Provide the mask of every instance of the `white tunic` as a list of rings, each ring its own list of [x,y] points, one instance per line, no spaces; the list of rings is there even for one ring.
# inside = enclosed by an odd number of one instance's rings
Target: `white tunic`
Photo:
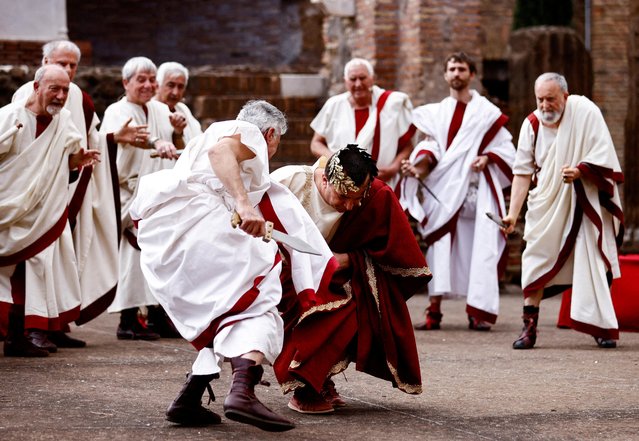
[[[598,107],[585,97],[572,95],[567,98],[564,114],[554,137],[552,130],[544,129],[541,123],[535,152],[537,164],[540,168],[538,175],[538,185],[529,191],[524,236],[526,247],[522,257],[522,287],[526,290],[534,286],[539,289],[556,285],[572,285],[571,320],[604,329],[617,329],[618,326],[606,277],[607,270],[617,279],[620,275],[615,237],[619,231],[619,220],[600,204],[599,188],[585,176],[578,180],[584,187],[588,207],[601,224],[601,231],[585,213],[582,219],[574,247],[558,272],[541,286],[536,287],[538,280],[543,276],[552,273],[574,220],[575,208],[578,203],[575,184],[565,184],[562,180],[561,167],[565,165],[572,167],[582,164],[593,164],[620,175],[620,165],[607,127]],[[535,135],[529,121],[525,120],[522,127],[514,170],[516,174],[529,174],[532,169],[532,143]],[[616,181],[606,178],[612,190],[611,202],[620,209],[621,205]]]
[[[26,326],[44,329],[56,329],[59,318],[74,319],[79,311],[80,299],[80,289],[71,234],[66,215],[69,173],[68,161],[69,155],[78,151],[81,137],[71,120],[71,114],[64,108],[36,139],[36,116],[25,107],[26,101],[17,101],[0,109],[0,133],[4,133],[18,121],[24,126],[17,133],[0,144],[0,239],[0,258],[8,259],[32,245],[61,220],[63,227],[62,234],[43,250],[25,261],[25,306]],[[13,303],[10,278],[15,270],[15,263],[0,267],[0,301]]]
[[[372,92],[372,103],[369,109],[369,117],[359,134],[355,137],[356,130],[355,113],[353,108],[349,101],[350,92],[343,93],[329,98],[320,111],[310,124],[312,129],[327,140],[329,151],[334,153],[352,143],[372,154],[375,128],[377,123],[377,104],[380,97],[385,90],[373,85]],[[408,132],[412,121],[411,114],[413,107],[409,98],[405,93],[393,91],[388,97],[379,115],[380,125],[380,140],[379,155],[377,159],[377,166],[381,168],[390,166],[397,156],[399,139]],[[393,189],[397,182],[398,176],[388,183]]]
[[[119,258],[119,278],[116,296],[108,311],[116,312],[129,308],[157,304],[144,281],[139,262],[139,251],[127,241],[126,235],[137,233],[129,214],[129,208],[136,194],[139,178],[147,174],[166,168],[171,168],[175,164],[175,160],[157,158],[151,158],[152,149],[141,149],[128,144],[118,145],[117,162],[120,190],[122,229],[126,231],[120,243]],[[166,141],[171,141],[173,130],[169,120],[170,111],[168,106],[157,101],[151,100],[146,104],[148,115],[147,117],[142,106],[129,102],[126,96],[106,109],[100,132],[105,133],[116,132],[129,118],[133,118],[130,125],[140,125],[147,124],[150,137],[157,137]]]
[[[70,83],[68,96],[64,107],[71,112],[71,118],[81,137],[81,147],[95,149],[101,151],[101,161],[95,164],[82,203],[76,217],[76,224],[73,230],[73,239],[80,280],[83,309],[91,305],[115,286],[118,280],[118,235],[110,164],[111,160],[106,143],[106,134],[100,134],[97,129],[99,118],[94,114],[87,133],[83,104],[82,90],[75,83]],[[11,101],[26,99],[33,90],[33,81],[21,86],[15,93]],[[80,178],[69,185],[69,202],[74,197]]]
[[[497,107],[473,90],[471,100],[467,105],[459,131],[447,149],[447,137],[457,101],[449,96],[441,102],[418,107],[413,113],[413,124],[430,138],[419,143],[411,154],[411,161],[415,163],[422,152],[429,151],[437,161],[437,165],[422,182],[435,196],[420,187],[418,179],[406,177],[402,183],[401,203],[420,224],[419,232],[425,237],[441,228],[459,212],[459,218],[455,227],[455,237],[448,233],[430,245],[426,257],[433,274],[433,280],[429,286],[430,295],[465,296],[469,307],[483,311],[493,316],[498,315],[499,293],[497,267],[506,242],[497,225],[488,219],[485,212],[505,215],[503,188],[510,186],[510,177],[494,162],[489,162],[487,166],[489,176],[496,190],[495,195],[486,176],[471,169],[471,163],[477,157],[482,138],[502,113]],[[481,154],[492,153],[500,158],[509,169],[514,161],[515,151],[510,133],[502,127]],[[418,197],[418,191],[423,195],[423,199]]]
[[[265,242],[231,226],[230,221],[235,202],[212,170],[207,150],[223,138],[240,133],[242,143],[256,154],[255,158],[240,162],[241,177],[251,202],[255,206],[266,197],[271,201],[275,215],[287,233],[302,238],[322,252],[321,256],[308,255],[286,248],[292,267],[293,280],[297,293],[317,291],[325,277],[332,254],[316,228],[295,197],[284,187],[271,181],[268,175],[267,147],[262,134],[256,126],[242,121],[226,121],[211,125],[205,133],[191,142],[172,170],[165,170],[145,176],[141,180],[138,195],[131,207],[131,215],[138,219],[139,235],[138,240],[142,250],[142,268],[149,287],[183,336],[201,351],[192,369],[196,375],[219,372],[219,361],[224,357],[235,357],[254,350],[261,351],[269,362],[273,362],[281,350],[283,340],[283,324],[276,308],[281,298],[281,261],[275,241]],[[203,348],[213,338],[213,349]]]

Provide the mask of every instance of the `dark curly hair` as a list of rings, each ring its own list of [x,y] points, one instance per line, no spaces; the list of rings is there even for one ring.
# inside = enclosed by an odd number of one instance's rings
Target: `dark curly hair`
[[[337,157],[345,172],[357,186],[361,186],[366,180],[369,175],[371,180],[378,175],[378,170],[376,166],[376,162],[369,153],[362,149],[356,144],[350,144],[333,154]],[[332,177],[332,170],[327,169],[327,177],[330,181]]]

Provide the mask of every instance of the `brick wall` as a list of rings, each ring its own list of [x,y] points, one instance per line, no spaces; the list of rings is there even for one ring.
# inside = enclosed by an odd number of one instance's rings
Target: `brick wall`
[[[624,159],[625,134],[624,128],[628,111],[629,64],[628,62],[630,9],[628,1],[614,0],[592,0],[592,54],[594,78],[593,91],[593,100],[601,109],[610,131],[620,160],[623,167]]]
[[[300,70],[316,71],[320,68],[321,42],[321,15],[318,8],[309,1],[295,0],[236,0],[232,2],[221,0],[183,0],[179,2],[168,2],[160,0],[115,0],[106,2],[93,0],[67,0],[69,38],[76,40],[88,40],[92,43],[94,62],[98,65],[121,65],[131,56],[144,55],[159,63],[172,60],[191,66],[214,65],[256,65],[286,68],[293,66]]]
[[[42,55],[41,49],[44,42],[28,41],[16,41],[0,40],[0,65],[37,65],[41,63]]]

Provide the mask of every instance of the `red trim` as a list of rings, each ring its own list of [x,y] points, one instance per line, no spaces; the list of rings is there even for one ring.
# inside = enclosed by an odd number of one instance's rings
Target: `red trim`
[[[592,336],[606,339],[610,339],[619,340],[619,329],[606,329],[597,327],[593,325],[577,321],[570,319],[570,327],[575,330],[592,335]]]
[[[545,274],[544,274],[524,288],[524,299],[535,293],[539,290],[544,288],[547,283],[556,275],[566,262],[574,247],[576,240],[577,234],[580,228],[583,217],[583,211],[580,205],[578,203],[575,207],[575,211],[573,217],[573,222],[568,235],[564,244],[561,248],[556,261],[552,268]],[[552,296],[561,293],[563,291],[557,291],[550,288],[544,290],[544,298]]]
[[[274,223],[274,229],[286,233],[287,231],[277,215],[269,196],[266,192],[258,205],[265,219]],[[323,292],[327,290],[333,276],[339,265],[335,257],[332,257],[328,262],[321,280],[318,292]],[[315,300],[316,290],[308,289],[298,293],[298,298],[301,305],[306,308],[310,305],[318,304]],[[290,255],[284,246],[279,245],[279,249],[284,255],[286,261],[291,262]]]
[[[374,160],[377,161],[379,155],[380,145],[381,132],[380,123],[380,114],[386,102],[388,97],[393,91],[385,90],[381,95],[377,102],[376,109],[376,123],[373,141],[372,151],[371,155]]]
[[[34,242],[20,251],[11,255],[5,256],[0,256],[0,266],[6,266],[15,265],[32,257],[40,253],[61,236],[68,222],[68,209],[66,206],[61,216],[59,219],[50,229]]]
[[[483,154],[483,151],[494,138],[501,128],[505,126],[509,119],[505,114],[501,114],[494,122],[485,134],[481,141],[480,146],[478,151],[478,155]]]
[[[466,104],[461,101],[457,101],[453,116],[452,117],[447,136],[447,140],[446,149],[450,147],[461,126],[466,107]]]
[[[461,210],[461,206],[456,213],[444,225],[427,236],[424,240],[427,244],[427,245],[431,245],[440,239],[444,236],[449,233],[454,234],[456,229],[457,221]]]
[[[127,228],[123,232],[124,237],[126,238],[128,243],[137,250],[141,250],[138,244],[137,240],[137,236],[131,230]]]
[[[359,133],[364,126],[369,116],[369,108],[363,108],[354,110],[355,118],[355,137],[357,137]]]
[[[486,153],[488,157],[490,162],[494,163],[511,182],[513,178],[512,168],[498,155],[492,152]]]
[[[488,322],[495,325],[498,316],[496,314],[488,313],[489,312],[474,307],[467,304],[466,307],[466,313],[471,316],[479,320]]]
[[[536,115],[535,116],[534,112],[528,115],[527,118],[531,125],[533,130],[534,135],[533,144],[533,155],[534,157],[534,152],[537,141],[538,134],[540,125],[540,122]]]
[[[88,147],[88,139],[89,132],[95,111],[95,107],[93,102],[90,96],[83,90],[81,90],[82,94],[82,103],[83,111],[85,122],[85,128],[87,135],[87,149]]]
[[[73,321],[77,318],[80,312],[80,305],[70,310],[60,313],[58,317],[46,317],[34,315],[25,315],[25,329],[35,329],[51,331],[62,330],[64,326]]]
[[[578,201],[587,217],[593,224],[598,231],[597,244],[600,254],[605,263],[608,270],[611,270],[611,264],[603,251],[603,222],[594,208],[590,203],[586,195],[582,180],[575,180],[573,183]]]
[[[251,304],[255,301],[260,292],[258,285],[261,283],[265,276],[260,276],[254,279],[252,287],[247,290],[229,310],[212,321],[207,328],[190,343],[198,350],[200,350],[207,346],[212,341],[219,330],[221,322],[228,317],[239,314],[249,308]],[[281,256],[276,252],[272,269],[281,261]],[[230,325],[235,322],[229,322],[223,326]]]
[[[69,204],[69,221],[72,231],[75,227],[77,216],[84,200],[87,188],[92,175],[93,166],[87,166],[82,169],[80,179],[77,185],[73,196]]]
[[[410,143],[413,136],[416,132],[417,128],[411,123],[406,133],[399,138],[398,143],[398,151],[402,150],[405,147]]]
[[[102,296],[86,307],[81,309],[79,316],[75,321],[76,325],[81,325],[86,323],[92,320],[98,316],[107,309],[109,305],[113,302],[117,288],[117,284]]]

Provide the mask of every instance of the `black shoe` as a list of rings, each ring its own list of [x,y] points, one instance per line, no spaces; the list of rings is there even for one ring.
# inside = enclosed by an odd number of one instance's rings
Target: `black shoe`
[[[57,352],[57,346],[48,339],[48,334],[46,331],[38,330],[27,330],[26,334],[26,338],[35,346],[41,349],[46,350],[50,353],[54,353]]]
[[[491,327],[491,325],[488,321],[481,320],[469,315],[468,317],[469,323],[468,327],[472,330],[481,331],[490,331]]]
[[[121,323],[118,327],[116,333],[117,338],[121,340],[146,340],[150,341],[159,339],[160,335],[156,333],[149,330],[140,323],[136,321],[128,328],[123,328]]]
[[[54,344],[58,347],[63,348],[82,348],[86,346],[86,342],[82,340],[76,339],[71,337],[66,333],[62,331],[53,331],[49,333],[48,339]]]
[[[15,338],[8,336],[5,338],[3,352],[5,357],[45,357],[49,356],[49,351],[40,348],[34,345],[25,336],[21,335]]]
[[[161,306],[148,306],[147,323],[147,329],[158,334],[159,334],[161,338],[181,338],[180,334],[175,327],[173,323]]]
[[[187,380],[179,394],[166,411],[166,419],[171,422],[185,426],[189,426],[194,427],[221,424],[221,416],[202,406],[201,399],[205,390],[208,389],[209,393],[209,402],[216,400],[209,382],[219,377],[219,373],[209,375],[188,375]]]
[[[594,337],[595,340],[599,348],[616,348],[617,344],[615,340],[611,339],[605,339],[601,337]]]

